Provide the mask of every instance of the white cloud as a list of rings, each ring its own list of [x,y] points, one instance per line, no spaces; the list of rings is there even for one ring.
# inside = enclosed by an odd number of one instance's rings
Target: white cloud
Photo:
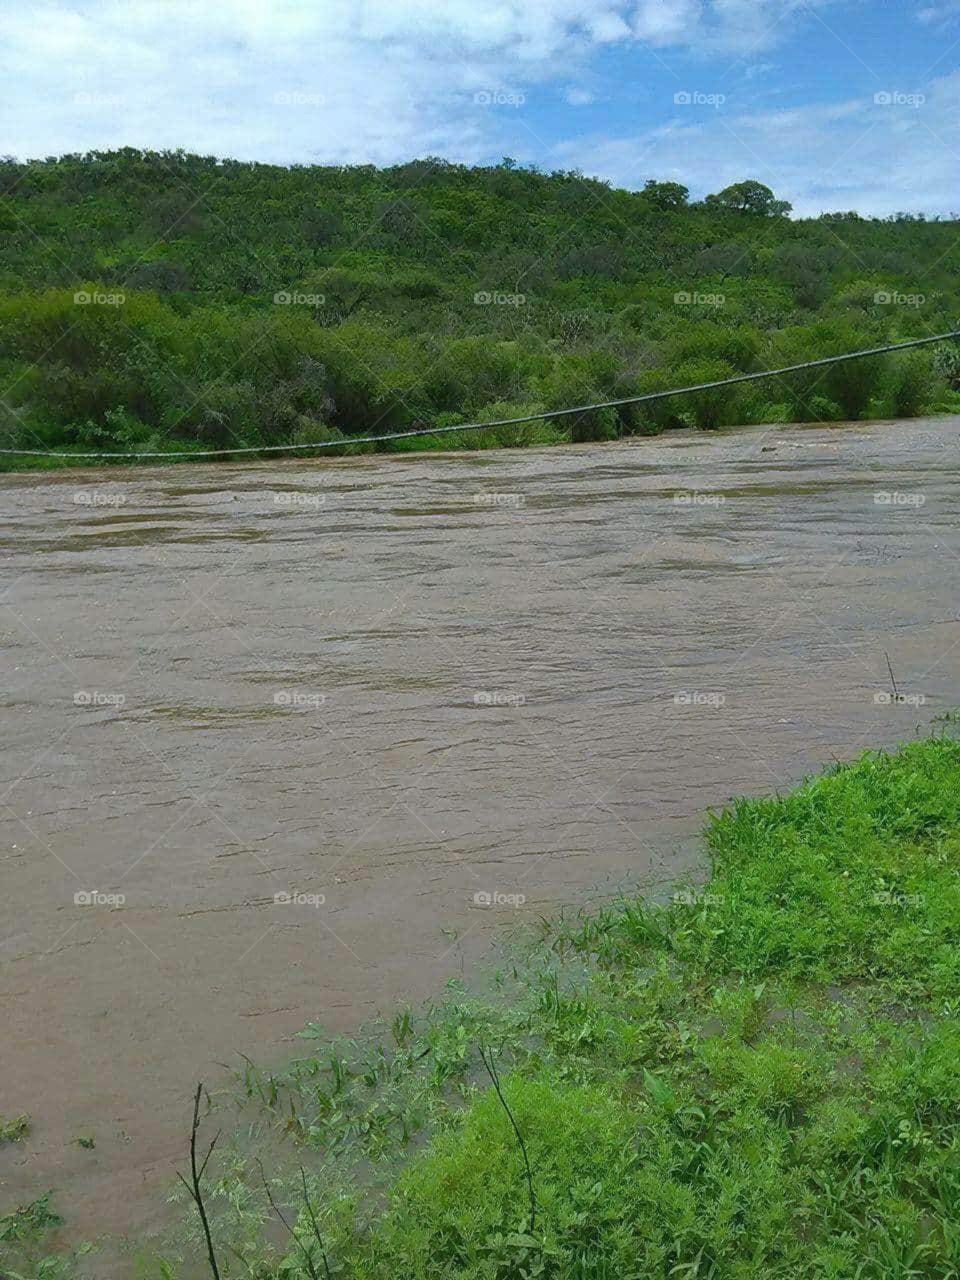
[[[939,2],[924,7],[919,10],[917,16],[919,23],[926,25],[944,25],[960,17],[960,0],[939,0]]]
[[[14,0],[0,0],[7,7],[0,58],[0,152],[32,156],[125,145],[177,147],[214,154],[278,161],[387,162],[433,151],[467,162],[497,153],[497,144],[513,125],[501,111],[478,112],[472,99],[479,90],[534,93],[584,68],[597,49],[617,43],[704,50],[721,43],[731,47],[757,41],[757,30],[791,13],[796,0],[487,0],[221,0],[41,0],[16,8]],[[282,107],[276,94],[288,94],[295,106]]]
[[[699,31],[704,15],[704,6],[700,0],[671,0],[667,4],[657,0],[639,0],[633,18],[633,29],[638,38],[656,45],[663,45],[688,42]]]
[[[872,93],[857,99],[805,108],[751,112],[693,105],[677,107],[673,123],[629,137],[578,137],[555,149],[559,163],[610,178],[616,185],[637,186],[648,176],[685,182],[697,197],[749,176],[758,179],[792,202],[798,215],[814,216],[825,210],[857,210],[881,215],[922,207],[929,212],[950,213],[959,207],[955,176],[960,158],[960,123],[955,106],[960,90],[960,71],[932,82],[921,95],[889,91],[892,102],[876,102]]]
[[[565,91],[565,100],[571,105],[576,107],[590,105],[595,101],[594,94],[588,90],[575,86],[570,86]]]

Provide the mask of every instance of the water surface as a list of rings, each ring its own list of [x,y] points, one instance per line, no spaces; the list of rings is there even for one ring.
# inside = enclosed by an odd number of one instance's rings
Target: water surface
[[[4,1031],[2,1112],[32,1112],[36,1125],[24,1144],[0,1151],[0,1211],[53,1186],[73,1233],[138,1230],[156,1221],[172,1164],[182,1156],[191,1089],[198,1076],[215,1081],[239,1051],[275,1061],[307,1018],[341,1029],[434,990],[479,957],[500,925],[567,903],[589,903],[625,884],[655,884],[695,864],[702,811],[736,794],[787,787],[807,771],[911,734],[960,700],[958,419],[829,428],[777,428],[537,451],[10,475],[0,478],[4,752],[0,785],[0,994]],[[72,1142],[81,1133],[96,1137],[93,1152]]]

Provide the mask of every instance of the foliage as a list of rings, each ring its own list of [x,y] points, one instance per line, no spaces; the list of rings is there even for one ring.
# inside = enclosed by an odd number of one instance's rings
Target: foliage
[[[92,1251],[92,1244],[83,1243],[73,1250],[52,1249],[46,1235],[59,1226],[64,1219],[50,1206],[51,1193],[47,1192],[35,1200],[0,1217],[0,1272],[6,1280],[77,1280],[83,1273],[84,1258]]]
[[[498,401],[563,407],[581,400],[625,398],[637,387],[676,385],[681,366],[722,361],[739,372],[948,329],[958,306],[954,224],[838,215],[791,222],[769,188],[749,179],[693,204],[684,185],[651,179],[639,192],[620,191],[576,172],[538,173],[507,159],[499,166],[467,168],[432,157],[389,168],[277,166],[127,149],[22,163],[4,160],[0,174],[0,440],[5,447],[85,449],[212,449],[384,433],[453,415],[476,422]],[[939,403],[958,382],[956,348],[944,345],[924,374],[918,361],[894,372],[899,356],[790,379],[790,418],[908,413]],[[597,439],[680,424],[756,420],[765,403],[783,404],[782,388],[771,382],[759,397],[738,396],[722,406],[686,401],[559,422],[549,438]],[[500,443],[495,433],[474,433],[479,443]]]
[[[717,193],[707,196],[705,204],[712,208],[768,217],[785,217],[793,208],[788,202],[776,199],[770,188],[755,180],[749,180],[730,185]]]
[[[0,1218],[0,1241],[6,1242],[23,1240],[31,1236],[42,1232],[62,1221],[59,1215],[49,1207],[50,1192],[27,1205],[20,1207],[13,1212]]]
[[[8,1119],[0,1114],[0,1143],[21,1141],[29,1131],[31,1122],[30,1116],[24,1113]]]

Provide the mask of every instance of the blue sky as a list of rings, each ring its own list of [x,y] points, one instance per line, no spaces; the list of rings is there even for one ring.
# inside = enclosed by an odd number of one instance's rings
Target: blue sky
[[[468,163],[490,162],[505,154],[545,168],[578,168],[624,186],[639,186],[648,177],[680,179],[698,196],[749,175],[767,183],[805,215],[838,208],[883,214],[903,208],[943,214],[960,208],[960,0],[408,0],[78,0],[0,1],[0,152],[25,157],[127,145],[176,148],[284,163],[388,163],[432,153]]]

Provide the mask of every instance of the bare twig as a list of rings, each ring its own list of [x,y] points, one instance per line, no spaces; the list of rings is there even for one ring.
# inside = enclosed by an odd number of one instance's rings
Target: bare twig
[[[536,1199],[533,1184],[532,1173],[525,1142],[514,1116],[504,1096],[496,1069],[494,1056],[492,1050],[486,1050],[480,1045],[479,1050],[481,1058],[501,1104],[507,1115],[517,1139],[524,1161],[530,1205],[530,1234],[534,1233],[536,1222]]]
[[[311,1280],[320,1280],[310,1250],[305,1246],[289,1223],[274,1199],[264,1172],[262,1163],[258,1158],[257,1162],[266,1195],[273,1210],[302,1254]],[[325,1254],[324,1262],[328,1278],[330,1274]]]
[[[323,1240],[313,1207],[309,1199],[304,1169],[300,1165],[300,1170],[303,1193],[303,1200],[309,1216],[315,1237],[317,1241],[323,1261],[327,1280],[331,1280],[331,1272]]]
[[[884,654],[888,668],[890,679],[895,700],[899,700],[900,695],[896,680],[893,672],[891,663],[888,652],[884,651]]]
[[[190,1146],[191,1183],[178,1172],[178,1176],[191,1196],[198,1210],[206,1243],[209,1262],[215,1280],[221,1280],[210,1228],[202,1196],[201,1181],[214,1148],[220,1136],[219,1131],[211,1142],[204,1158],[198,1168],[197,1157],[197,1141],[200,1121],[199,1112],[203,1088],[202,1082],[198,1082],[194,1099],[194,1104]]]

